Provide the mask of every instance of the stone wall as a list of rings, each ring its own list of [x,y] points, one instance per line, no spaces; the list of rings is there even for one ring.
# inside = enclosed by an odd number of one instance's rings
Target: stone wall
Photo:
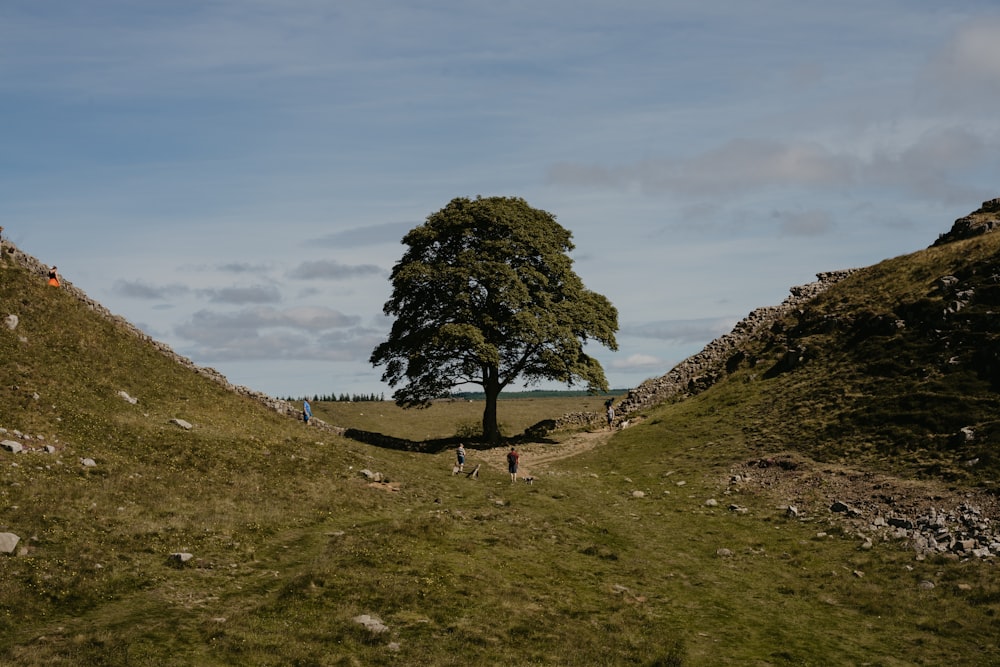
[[[816,282],[790,288],[790,297],[779,305],[755,309],[735,326],[732,331],[710,342],[703,350],[681,362],[665,375],[647,380],[632,390],[615,407],[617,424],[625,421],[639,411],[677,398],[696,394],[710,387],[727,373],[727,363],[738,356],[746,343],[768,328],[778,319],[824,292],[830,287],[859,269],[847,269],[839,271],[818,273]]]

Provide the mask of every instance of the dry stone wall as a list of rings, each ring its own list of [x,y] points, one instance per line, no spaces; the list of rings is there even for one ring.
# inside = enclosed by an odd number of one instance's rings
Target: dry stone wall
[[[703,350],[681,362],[665,375],[645,381],[639,386],[629,391],[625,398],[616,405],[616,423],[620,424],[639,411],[680,397],[694,395],[710,387],[726,374],[726,365],[749,341],[769,327],[778,319],[816,297],[859,269],[846,270],[819,273],[815,282],[791,288],[789,297],[779,305],[755,309],[735,326],[732,331],[710,342]]]

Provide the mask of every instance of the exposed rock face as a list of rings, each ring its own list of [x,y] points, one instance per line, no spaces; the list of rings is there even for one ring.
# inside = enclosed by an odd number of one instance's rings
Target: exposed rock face
[[[948,232],[939,236],[932,247],[942,245],[956,241],[970,238],[991,232],[1000,227],[1000,198],[985,201],[980,209],[964,217],[957,219],[954,223],[952,229]]]

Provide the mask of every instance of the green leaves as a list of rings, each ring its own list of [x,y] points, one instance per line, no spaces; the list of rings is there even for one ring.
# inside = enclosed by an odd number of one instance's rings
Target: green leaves
[[[409,247],[391,273],[393,292],[383,311],[396,318],[388,340],[375,348],[370,363],[386,367],[382,378],[392,386],[405,385],[393,395],[400,404],[419,405],[465,383],[479,384],[493,402],[501,390],[518,377],[529,384],[546,379],[569,383],[579,381],[596,390],[608,388],[600,363],[583,353],[583,345],[590,339],[616,350],[617,311],[607,298],[587,290],[572,268],[570,232],[558,224],[552,214],[531,207],[521,198],[455,198],[445,208],[429,216],[424,224],[408,232],[402,241]],[[483,424],[488,433],[496,424]]]

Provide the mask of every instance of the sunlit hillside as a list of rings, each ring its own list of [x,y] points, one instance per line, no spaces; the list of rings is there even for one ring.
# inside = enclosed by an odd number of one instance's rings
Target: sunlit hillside
[[[705,384],[694,383],[665,402],[621,417],[629,426],[612,432],[595,423],[558,429],[533,439],[521,432],[540,418],[599,409],[601,397],[518,399],[500,407],[506,435],[519,437],[494,450],[469,441],[467,466],[456,475],[452,446],[476,417],[468,402],[442,402],[418,413],[375,402],[317,404],[316,415],[330,425],[441,446],[401,449],[365,444],[322,426],[309,426],[165,353],[161,347],[67,289],[50,288],[39,270],[5,251],[0,262],[0,545],[0,665],[980,665],[1000,663],[1000,579],[996,576],[999,352],[995,310],[1000,302],[1000,234],[970,234],[860,270],[749,336]],[[512,483],[502,457],[511,444],[523,455],[520,478]]]

